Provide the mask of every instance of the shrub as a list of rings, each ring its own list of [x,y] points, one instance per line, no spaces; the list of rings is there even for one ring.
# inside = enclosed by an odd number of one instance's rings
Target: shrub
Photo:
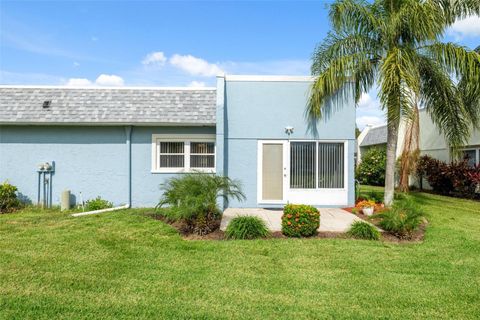
[[[231,220],[225,232],[225,237],[228,239],[251,239],[264,238],[268,236],[269,234],[268,228],[263,220],[257,217],[253,216],[240,216]]]
[[[0,184],[0,213],[5,213],[12,212],[20,208],[21,203],[20,202],[17,196],[17,187],[12,185],[6,181],[6,182]]]
[[[458,162],[453,162],[449,164],[433,158],[429,156],[422,156],[417,167],[417,176],[420,178],[424,177],[435,192],[448,195],[453,193],[465,197],[475,197],[479,187],[480,181],[480,166],[473,167],[469,166],[466,160]]]
[[[347,233],[350,236],[354,238],[368,240],[378,240],[380,237],[380,233],[376,228],[376,227],[366,222],[362,221],[355,221],[352,225]]]
[[[381,192],[373,191],[375,190],[370,190],[365,194],[366,198],[367,199],[375,202],[376,203],[382,203],[384,199],[383,200],[383,195]]]
[[[90,211],[92,211],[104,209],[113,207],[113,206],[112,202],[110,202],[101,198],[100,196],[99,196],[94,199],[88,200],[87,200],[85,204],[85,210]]]
[[[384,149],[376,148],[371,148],[363,155],[360,163],[357,168],[356,177],[361,184],[374,185],[380,186],[385,184],[385,178],[386,152]]]
[[[395,201],[391,209],[387,210],[382,213],[376,215],[376,217],[380,218],[379,226],[383,229],[401,238],[411,238],[413,232],[417,230],[421,223],[423,215],[419,208],[411,198],[405,197],[402,199]]]
[[[417,167],[416,173],[420,178],[424,177],[428,182],[434,191],[443,194],[448,194],[454,189],[453,184],[450,178],[447,173],[448,171],[448,166],[446,163],[428,156],[422,156],[419,160]]]
[[[190,173],[171,178],[161,186],[164,193],[157,207],[160,208],[165,206],[169,206],[169,218],[176,220],[184,220],[190,225],[193,232],[202,235],[209,233],[216,227],[216,222],[221,214],[217,204],[218,197],[227,200],[234,198],[240,201],[245,200],[245,196],[241,190],[240,183],[227,177],[201,173]]]
[[[319,227],[320,221],[320,215],[318,209],[312,206],[306,205],[299,205],[289,204],[284,207],[284,212],[282,216],[282,233],[287,236],[292,237],[306,237],[314,235]]]

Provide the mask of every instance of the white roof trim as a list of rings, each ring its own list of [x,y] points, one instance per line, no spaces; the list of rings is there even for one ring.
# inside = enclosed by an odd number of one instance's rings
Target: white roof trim
[[[374,129],[383,127],[387,126],[387,123],[383,123],[385,124],[375,125],[371,124],[367,124],[365,127],[369,126],[371,128],[369,129]]]
[[[37,89],[35,88],[42,89],[98,89],[100,90],[105,89],[112,90],[110,89],[123,90],[216,90],[216,87],[166,87],[144,86],[77,86],[55,85],[1,85],[0,83],[0,88],[26,88]]]
[[[296,76],[274,75],[225,75],[225,81],[254,81],[277,82],[313,82],[316,78],[312,76]]]

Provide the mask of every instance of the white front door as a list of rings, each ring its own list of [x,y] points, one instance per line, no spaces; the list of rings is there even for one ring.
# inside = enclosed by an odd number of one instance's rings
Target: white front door
[[[258,142],[258,160],[257,164],[258,180],[257,182],[258,190],[257,194],[259,203],[274,204],[285,203],[287,198],[286,194],[288,190],[287,186],[288,176],[288,154],[287,141],[281,140],[263,140]]]

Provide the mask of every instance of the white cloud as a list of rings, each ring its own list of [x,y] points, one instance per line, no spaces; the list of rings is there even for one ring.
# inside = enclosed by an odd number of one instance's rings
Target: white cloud
[[[385,124],[385,119],[382,118],[377,116],[359,116],[361,117],[357,117],[356,122],[359,128],[362,129],[367,125],[378,125]]]
[[[368,93],[362,93],[362,94],[358,103],[358,107],[360,108],[364,108],[369,106],[371,105],[373,101],[371,97]]]
[[[78,67],[80,66],[80,63],[76,61],[74,61],[73,64],[73,66],[77,68]]]
[[[466,37],[480,37],[480,16],[474,15],[461,20],[457,20],[449,29],[448,33],[454,36],[456,40],[460,40]]]
[[[147,65],[156,65],[163,66],[167,60],[167,59],[164,53],[159,51],[158,52],[154,52],[147,54],[143,60],[142,59],[142,64]]]
[[[192,81],[187,85],[190,87],[205,87],[206,85],[206,83],[201,81]]]
[[[92,84],[93,83],[89,80],[85,78],[71,78],[67,80],[66,86],[91,86]]]
[[[377,98],[372,98],[372,95],[368,93],[362,93],[362,94],[358,103],[358,108],[362,109],[366,111],[373,110],[380,110],[380,104]]]
[[[102,74],[98,76],[99,77],[95,80],[95,84],[102,86],[122,86],[124,85],[124,81],[122,77],[115,75]]]
[[[203,59],[195,57],[191,55],[184,55],[174,54],[169,60],[170,64],[192,75],[211,77],[220,74],[224,73],[220,67],[216,64],[210,63]]]
[[[123,86],[124,84],[124,79],[119,76],[116,75],[100,74],[94,82],[86,78],[71,78],[66,81],[65,85],[68,86]]]

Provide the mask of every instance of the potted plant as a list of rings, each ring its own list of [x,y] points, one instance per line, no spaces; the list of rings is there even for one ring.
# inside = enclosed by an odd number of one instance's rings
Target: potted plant
[[[375,202],[371,200],[363,200],[357,204],[357,208],[358,206],[366,216],[370,216],[373,214],[375,206]]]

